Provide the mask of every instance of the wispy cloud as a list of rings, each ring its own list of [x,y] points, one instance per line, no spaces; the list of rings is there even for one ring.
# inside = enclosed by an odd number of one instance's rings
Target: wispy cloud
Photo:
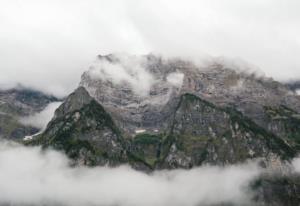
[[[18,120],[22,123],[22,124],[32,126],[41,129],[45,129],[47,125],[47,124],[52,118],[56,109],[60,106],[61,102],[53,102],[46,106],[45,109],[40,112],[37,113],[30,116],[23,117]]]
[[[90,78],[95,79],[100,79],[104,81],[110,81],[117,85],[126,83],[136,94],[144,96],[148,94],[155,80],[151,73],[144,68],[143,64],[145,60],[144,58],[126,54],[116,54],[115,57],[118,58],[118,62],[111,62],[105,59],[98,59],[91,67],[88,72]]]

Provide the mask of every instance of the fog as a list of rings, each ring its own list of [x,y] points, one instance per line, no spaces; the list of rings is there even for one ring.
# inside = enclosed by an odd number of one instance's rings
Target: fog
[[[251,162],[239,165],[222,167],[210,166],[205,166],[189,170],[158,171],[152,174],[147,174],[133,170],[128,166],[123,166],[115,168],[101,167],[92,168],[80,167],[70,167],[68,159],[62,154],[58,152],[50,150],[43,151],[38,147],[25,147],[12,142],[0,141],[0,203],[40,205],[45,203],[50,204],[77,205],[110,205],[133,206],[151,206],[182,205],[191,206],[196,205],[215,204],[227,202],[239,204],[245,204],[249,202],[253,194],[247,189],[250,182],[256,178],[261,172],[255,162]]]
[[[22,124],[32,126],[41,129],[45,129],[48,123],[52,118],[56,109],[60,106],[62,102],[52,102],[45,107],[45,109],[40,112],[36,113],[32,115],[20,118],[19,120]]]
[[[294,168],[297,173],[300,173],[300,156],[299,158],[295,158],[292,163],[292,164]]]
[[[183,73],[175,72],[174,73],[170,73],[167,77],[167,81],[173,85],[177,87],[181,87],[183,83],[184,75]]]
[[[147,0],[60,0],[28,0],[24,1],[14,0],[0,0],[0,87],[12,87],[19,83],[27,87],[37,89],[60,96],[68,94],[78,85],[81,73],[88,68],[98,54],[105,54],[119,52],[126,52],[132,54],[158,53],[167,56],[176,56],[192,58],[196,61],[205,57],[224,57],[248,62],[259,68],[267,75],[281,81],[300,78],[299,60],[300,46],[300,15],[299,10],[300,4],[299,0],[256,0],[250,1],[228,0],[221,1],[213,0],[172,0],[151,1]]]
[[[133,89],[134,92],[139,95],[146,96],[149,92],[152,86],[155,81],[154,77],[143,67],[143,63],[145,59],[141,57],[133,56],[126,54],[117,54],[115,55],[118,59],[119,63],[112,63],[105,59],[100,59],[94,62],[88,71],[89,76],[93,79],[100,79],[105,81],[108,80],[112,81],[115,85],[122,84],[126,84]]]

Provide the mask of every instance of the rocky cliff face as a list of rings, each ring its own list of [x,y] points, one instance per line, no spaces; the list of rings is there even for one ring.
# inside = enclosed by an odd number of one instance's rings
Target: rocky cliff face
[[[299,149],[300,125],[300,98],[285,86],[268,78],[258,78],[252,75],[228,68],[222,64],[215,62],[204,67],[200,67],[190,62],[173,59],[167,60],[150,55],[140,57],[128,56],[108,55],[98,57],[98,61],[86,72],[82,76],[80,87],[66,99],[65,103],[57,110],[55,116],[43,136],[49,140],[49,136],[57,136],[57,132],[63,131],[57,125],[66,124],[65,118],[75,115],[67,125],[72,125],[75,129],[70,131],[80,138],[86,135],[86,131],[78,130],[77,119],[83,124],[100,121],[103,116],[95,116],[91,117],[81,113],[85,110],[91,109],[90,101],[94,107],[99,107],[109,117],[114,129],[109,129],[124,142],[122,149],[137,157],[152,168],[161,167],[170,167],[174,164],[178,167],[190,167],[204,163],[211,163],[220,164],[233,163],[251,158],[262,157],[266,158],[273,157],[288,159],[296,155]],[[101,139],[104,134],[109,133],[105,128],[102,132],[86,138],[87,142],[93,139]],[[176,163],[174,157],[181,157]],[[89,122],[86,118],[95,118]]]
[[[271,79],[261,78],[229,68],[217,62],[201,67],[187,61],[171,59],[167,60],[151,55],[141,57],[129,56],[108,55],[99,57],[98,61],[88,71],[83,74],[79,88],[67,98],[63,104],[57,109],[54,117],[43,134],[28,143],[52,147],[63,150],[73,159],[75,164],[98,165],[116,165],[128,163],[134,168],[148,172],[157,169],[190,168],[204,164],[213,164],[222,165],[243,162],[249,159],[260,159],[262,166],[284,173],[287,162],[299,153],[300,137],[300,98],[289,88]],[[266,205],[273,205],[272,199],[266,197],[271,194],[277,194],[281,202],[285,202],[275,188],[278,181],[264,179],[256,187],[261,189],[266,194],[256,199],[266,199]],[[298,179],[290,184],[286,184],[282,190],[287,191],[297,201],[299,188]]]
[[[238,110],[258,124],[271,132],[276,132],[281,129],[269,125],[269,117],[266,111],[266,107],[278,109],[282,104],[297,112],[300,112],[300,97],[283,85],[270,79],[264,78],[256,78],[255,75],[251,75],[228,68],[224,65],[216,63],[209,64],[205,67],[197,67],[194,63],[177,60],[164,60],[151,55],[139,58],[139,62],[130,63],[116,56],[99,56],[99,63],[83,74],[80,85],[86,88],[89,93],[113,115],[115,120],[124,131],[130,136],[134,135],[135,130],[145,130],[149,132],[157,130],[165,131],[165,122],[168,115],[173,112],[175,103],[179,96],[185,93],[190,93],[215,104],[221,107],[226,107],[231,106]],[[127,71],[132,78],[115,81],[111,79],[107,71],[102,68],[108,65],[112,65],[126,68],[131,67],[136,67],[137,63],[140,67],[144,68],[146,75],[142,76],[135,74],[135,70],[131,70]],[[149,82],[146,89],[146,95],[137,94],[136,87],[145,87],[143,81],[138,79],[143,77]],[[132,84],[132,79],[140,81],[142,84]],[[112,67],[108,70],[118,69]]]
[[[51,102],[57,101],[56,97],[46,95],[40,92],[26,89],[20,89],[0,90],[0,137],[16,140],[22,138],[27,135],[31,135],[37,132],[40,129],[29,126],[24,125],[18,120],[22,117],[28,116],[41,111]]]

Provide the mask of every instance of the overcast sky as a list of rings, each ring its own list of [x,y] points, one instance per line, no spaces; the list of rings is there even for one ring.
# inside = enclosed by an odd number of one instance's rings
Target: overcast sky
[[[98,54],[105,54],[115,52],[127,52],[133,54],[143,54],[151,52],[172,56],[188,56],[196,59],[204,55],[221,56],[232,58],[239,58],[257,66],[267,74],[278,80],[284,80],[300,78],[300,0],[294,0],[178,0],[47,0],[0,0],[0,87],[12,86],[17,83],[59,95],[65,95],[74,89],[78,83],[82,72],[88,68]]]

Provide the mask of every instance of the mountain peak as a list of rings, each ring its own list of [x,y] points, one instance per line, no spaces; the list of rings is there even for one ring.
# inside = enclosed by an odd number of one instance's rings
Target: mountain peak
[[[185,93],[190,93],[212,102],[220,106],[234,106],[250,118],[254,117],[257,123],[261,122],[258,114],[263,110],[263,106],[277,106],[285,104],[299,112],[300,108],[299,98],[290,90],[285,86],[271,79],[263,78],[259,78],[254,75],[240,71],[235,68],[231,68],[219,61],[203,66],[199,66],[193,62],[180,59],[165,59],[159,56],[151,55],[138,56],[119,54],[111,54],[104,56],[99,56],[97,61],[82,75],[80,86],[85,88],[91,96],[107,110],[112,113],[116,123],[131,137],[141,130],[152,131],[163,131],[167,128],[163,124],[170,118],[168,108],[174,107],[180,96]],[[256,108],[254,112],[249,112],[252,108]]]

